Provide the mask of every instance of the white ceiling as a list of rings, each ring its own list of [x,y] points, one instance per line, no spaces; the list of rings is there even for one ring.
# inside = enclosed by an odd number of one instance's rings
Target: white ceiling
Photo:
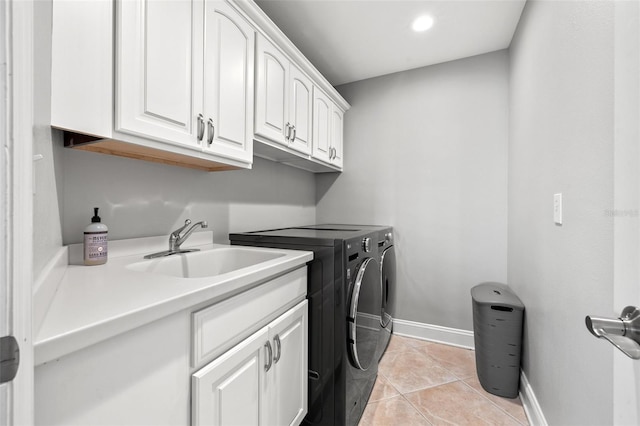
[[[256,2],[298,48],[334,86],[373,77],[504,49],[509,46],[526,0],[446,0],[442,1],[414,0],[256,0]],[[435,19],[434,27],[424,33],[415,33],[411,28],[412,21],[421,14],[431,14]]]

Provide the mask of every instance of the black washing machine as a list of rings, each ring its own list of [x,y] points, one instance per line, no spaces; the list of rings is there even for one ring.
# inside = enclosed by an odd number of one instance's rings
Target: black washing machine
[[[238,245],[294,249],[314,251],[314,259],[308,263],[309,337],[309,412],[302,423],[316,425],[357,425],[368,400],[377,375],[382,328],[381,307],[383,298],[380,278],[379,231],[367,227],[353,226],[332,227],[324,225],[229,234],[231,244]]]
[[[302,228],[315,229],[358,229],[362,231],[368,231],[377,233],[375,242],[378,252],[379,269],[381,289],[381,294],[380,314],[376,316],[381,320],[381,329],[377,353],[378,360],[382,357],[389,343],[393,328],[393,319],[396,313],[396,261],[394,243],[393,227],[389,226],[369,225],[329,224],[307,226]]]
[[[396,301],[395,297],[396,285],[396,261],[393,235],[393,231],[391,227],[379,230],[378,237],[378,247],[380,259],[380,269],[382,292],[381,316],[382,320],[381,324],[382,328],[381,335],[379,353],[379,358],[381,358],[387,348],[393,329],[393,320],[396,310]]]

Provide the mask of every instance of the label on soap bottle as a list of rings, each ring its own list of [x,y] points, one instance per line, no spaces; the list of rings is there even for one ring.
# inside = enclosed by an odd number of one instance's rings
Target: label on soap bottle
[[[93,263],[105,263],[107,259],[107,232],[95,232],[97,233],[84,232],[84,260]]]

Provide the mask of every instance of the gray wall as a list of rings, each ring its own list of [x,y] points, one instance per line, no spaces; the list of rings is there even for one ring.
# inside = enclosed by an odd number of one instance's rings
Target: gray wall
[[[317,177],[317,216],[319,222],[334,222],[394,225],[397,247],[398,275],[397,318],[466,330],[472,330],[470,288],[482,281],[506,281],[507,207],[508,60],[507,51],[500,51],[479,56],[367,80],[337,87],[352,106],[345,119],[345,172],[339,175],[326,175]]]
[[[509,177],[509,217],[508,280],[526,305],[526,319],[523,367],[549,424],[612,424],[612,347],[597,341],[585,330],[584,317],[589,314],[609,315],[612,305],[613,257],[613,220],[605,212],[613,207],[613,2],[590,1],[566,2],[529,1],[525,8],[511,50]],[[564,193],[564,225],[556,226],[553,221],[553,193]]]
[[[207,220],[217,242],[228,243],[227,233],[315,223],[315,179],[313,174],[286,166],[256,158],[253,169],[209,173],[190,169],[68,149],[63,150],[63,163],[62,231],[64,244],[81,242],[83,229],[90,221],[93,206],[101,207],[100,216],[109,229],[109,239],[119,239],[168,234],[184,223],[184,219]]]

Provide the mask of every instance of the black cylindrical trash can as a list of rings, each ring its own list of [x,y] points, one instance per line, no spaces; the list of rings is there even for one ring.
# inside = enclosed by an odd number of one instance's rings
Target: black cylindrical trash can
[[[479,380],[482,386],[486,391],[499,396],[510,398],[518,397],[524,306],[520,300],[506,285],[493,282],[487,282],[475,286],[471,290],[473,309],[474,333],[476,368]]]

